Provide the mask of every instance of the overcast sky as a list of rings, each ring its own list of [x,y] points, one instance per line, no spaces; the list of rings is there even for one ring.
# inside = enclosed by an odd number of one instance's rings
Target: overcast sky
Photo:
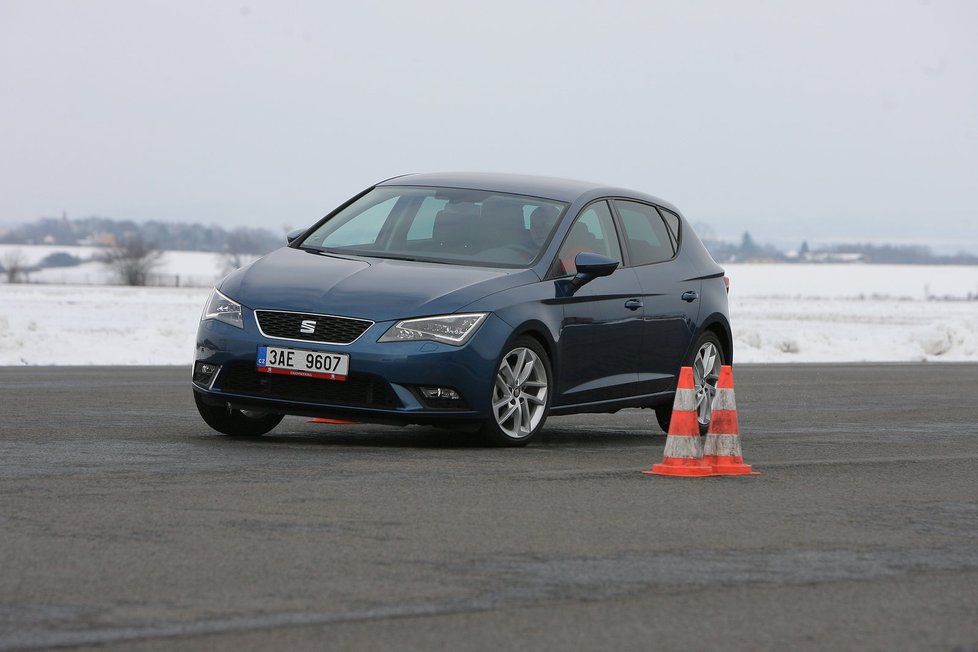
[[[586,179],[643,190],[676,203],[692,222],[707,222],[717,234],[736,238],[749,229],[756,240],[787,245],[849,241],[915,243],[978,252],[978,2],[934,0],[704,1],[637,2],[420,0],[405,2],[188,1],[0,0],[0,224],[58,215],[213,222],[228,226],[304,226],[371,183],[405,172],[456,170],[520,172]]]

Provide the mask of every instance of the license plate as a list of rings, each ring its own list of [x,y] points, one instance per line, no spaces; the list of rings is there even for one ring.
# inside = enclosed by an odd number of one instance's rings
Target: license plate
[[[349,355],[329,352],[312,351],[270,346],[259,346],[257,356],[257,371],[267,373],[299,376],[331,380],[346,381],[349,365]]]

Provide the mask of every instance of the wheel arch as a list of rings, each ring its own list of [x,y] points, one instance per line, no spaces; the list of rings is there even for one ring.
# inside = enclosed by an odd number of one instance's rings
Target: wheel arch
[[[550,362],[552,373],[556,364],[556,355],[555,357],[556,344],[552,338],[545,334],[547,330],[543,324],[538,322],[529,322],[524,324],[519,328],[514,330],[507,346],[521,337],[529,337],[537,341],[544,350],[548,357]]]
[[[717,313],[705,320],[701,332],[711,332],[717,336],[723,348],[724,357],[728,362],[728,364],[732,364],[734,357],[734,352],[732,335],[729,322],[724,315]]]

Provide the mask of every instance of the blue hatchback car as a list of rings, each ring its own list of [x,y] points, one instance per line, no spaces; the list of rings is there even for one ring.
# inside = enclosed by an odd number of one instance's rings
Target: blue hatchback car
[[[197,406],[205,422],[222,433],[254,437],[270,431],[288,414],[371,422],[436,425],[481,432],[489,443],[508,446],[526,445],[542,428],[548,416],[636,407],[655,409],[660,425],[667,427],[680,366],[693,365],[701,428],[707,427],[720,366],[733,360],[725,276],[677,209],[665,201],[638,192],[579,181],[512,175],[454,173],[408,175],[390,179],[364,190],[305,231],[290,234],[288,245],[229,275],[213,290],[198,328],[192,383]]]

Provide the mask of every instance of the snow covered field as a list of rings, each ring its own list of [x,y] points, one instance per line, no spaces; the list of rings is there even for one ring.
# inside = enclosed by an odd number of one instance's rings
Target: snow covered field
[[[730,309],[735,341],[735,360],[739,362],[931,361],[978,361],[978,267],[963,266],[831,265],[729,265],[725,267],[731,280]]]
[[[826,265],[729,265],[726,270],[731,280],[731,315],[735,336],[735,355],[738,362],[916,361],[978,361],[978,267]],[[26,284],[0,285],[0,365],[86,365],[91,364],[190,365],[195,328],[210,287],[183,288]],[[178,257],[182,275],[214,280],[220,274],[214,253]]]

